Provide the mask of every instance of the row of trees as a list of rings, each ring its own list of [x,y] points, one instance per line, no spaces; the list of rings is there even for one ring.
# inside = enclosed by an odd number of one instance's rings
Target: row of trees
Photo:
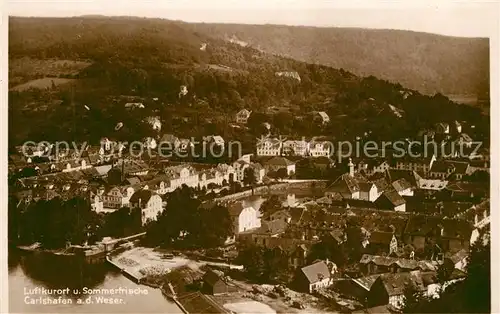
[[[167,203],[166,207],[162,213],[158,215],[157,220],[150,223],[147,228],[147,235],[146,240],[149,245],[175,246],[182,248],[207,248],[221,246],[233,233],[232,222],[227,208],[217,204],[211,207],[206,208],[202,208],[201,204],[201,200],[197,198],[193,190],[186,186],[184,186],[171,193],[167,198]]]
[[[140,210],[124,207],[114,212],[106,214],[99,214],[92,210],[88,200],[80,196],[65,200],[58,197],[48,200],[41,200],[28,203],[19,200],[15,197],[9,196],[8,218],[9,240],[23,244],[30,244],[38,241],[44,248],[53,249],[63,248],[68,244],[92,244],[106,236],[117,237],[123,237],[143,232]]]
[[[235,262],[243,266],[248,277],[249,278],[258,282],[288,282],[290,276],[288,256],[282,249],[271,249],[253,245],[250,245],[239,249],[238,255]]]
[[[363,79],[354,77],[347,72],[315,64],[308,64],[284,58],[266,55],[250,48],[244,48],[204,38],[209,44],[207,50],[202,53],[197,46],[200,39],[184,28],[167,25],[148,24],[138,28],[139,20],[130,25],[131,33],[124,35],[120,22],[101,20],[85,20],[88,27],[71,37],[71,27],[59,29],[60,25],[72,25],[73,20],[40,20],[46,34],[44,42],[34,38],[29,42],[15,39],[36,24],[16,22],[11,44],[12,54],[19,57],[29,55],[38,57],[40,51],[53,58],[84,58],[93,61],[92,65],[82,71],[74,93],[65,86],[47,91],[10,92],[9,115],[14,122],[9,125],[13,141],[26,139],[61,140],[61,133],[81,139],[96,141],[104,135],[124,138],[129,141],[150,136],[152,131],[142,124],[143,116],[159,114],[170,132],[182,134],[221,134],[240,138],[242,132],[229,130],[228,124],[238,110],[245,107],[254,111],[249,122],[250,137],[262,134],[262,123],[267,122],[273,125],[273,133],[310,135],[331,134],[340,137],[353,137],[369,130],[373,131],[372,136],[382,138],[413,135],[422,128],[447,120],[468,120],[484,131],[488,130],[478,109],[455,105],[442,95],[428,97],[415,92],[406,99],[400,92],[403,86],[371,77]],[[113,104],[108,96],[132,95],[148,98],[159,97],[160,101],[150,103],[142,110],[131,113],[123,109],[123,101]],[[323,128],[307,115],[316,110],[327,111],[333,122]],[[301,82],[288,78],[277,78],[274,72],[292,69],[299,73]],[[405,110],[403,118],[395,118],[386,105],[392,104]],[[33,111],[42,103],[49,106],[44,114],[22,111],[33,103]],[[188,97],[180,99],[178,93],[181,85],[188,85]],[[265,109],[271,106],[288,109],[275,114],[268,114]],[[119,132],[114,132],[113,128],[120,121],[126,126]],[[64,100],[62,105],[51,105],[54,100]],[[77,113],[73,113],[72,102],[77,103]],[[59,38],[67,38],[71,44],[60,42]],[[82,107],[88,103],[92,109],[88,112]],[[168,32],[157,32],[164,27]],[[91,28],[98,33],[88,33]],[[26,125],[34,126],[26,131]],[[183,37],[170,36],[177,33]],[[57,36],[62,31],[65,36]],[[174,108],[167,109],[170,103]],[[77,131],[73,134],[75,123]]]
[[[68,200],[56,198],[47,201],[43,200],[30,203],[22,212],[23,204],[14,198],[9,198],[9,239],[13,240],[17,242],[30,244],[34,242],[39,242],[46,248],[62,248],[68,243],[79,244],[96,241],[101,233],[100,228],[103,224],[102,217],[90,209],[88,201],[80,197],[76,197]]]
[[[80,196],[67,200],[57,198],[28,203],[20,202],[14,197],[9,198],[9,239],[16,242],[30,244],[38,241],[46,248],[64,248],[68,243],[75,244],[93,243],[105,236],[122,237],[138,233],[147,230],[147,242],[151,245],[173,245],[183,247],[199,247],[208,248],[220,246],[233,234],[232,224],[228,209],[220,204],[207,208],[201,208],[201,201],[195,194],[193,189],[183,186],[167,196],[167,205],[164,211],[159,215],[157,220],[143,228],[140,210],[124,207],[108,214],[99,214],[92,210],[88,201]]]

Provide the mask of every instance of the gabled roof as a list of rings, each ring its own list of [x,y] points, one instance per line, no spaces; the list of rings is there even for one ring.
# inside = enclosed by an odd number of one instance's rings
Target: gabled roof
[[[330,276],[330,272],[325,262],[321,261],[320,261],[302,268],[301,267],[301,271],[305,276],[309,282],[310,283],[314,283],[319,281],[325,278],[329,278]]]
[[[257,143],[257,148],[263,148],[267,146],[265,145],[269,145],[269,147],[273,149],[279,149],[282,144],[282,143],[279,139],[275,138],[266,138],[262,140],[259,140]]]
[[[339,243],[343,242],[343,241],[346,236],[343,230],[339,228],[335,228],[335,229],[329,232],[329,235]]]
[[[384,191],[390,186],[386,179],[387,178],[378,178],[380,179],[373,180],[373,182],[377,188],[378,192],[382,192]]]
[[[391,184],[396,181],[401,179],[405,179],[412,187],[416,187],[418,186],[418,182],[422,177],[416,172],[412,170],[411,170],[410,170],[388,169],[385,174],[387,179]]]
[[[203,277],[203,281],[211,286],[214,286],[217,282],[222,281],[221,277],[214,271],[210,269],[208,270],[207,270]]]
[[[242,211],[248,208],[255,210],[252,206],[244,207],[241,201],[239,202],[233,202],[228,205],[228,209],[230,216],[234,217],[240,215]]]
[[[366,182],[362,182],[358,184],[359,188],[361,192],[369,192],[373,186],[375,184]]]
[[[367,183],[371,185],[365,177],[357,173],[355,173],[353,177],[348,174],[344,174],[341,176],[328,187],[325,191],[344,193],[351,193],[360,192],[360,183]]]
[[[275,220],[266,221],[262,221],[262,225],[260,229],[259,228],[260,233],[264,233],[275,234],[281,233],[285,231],[287,226],[288,225],[286,221],[282,219],[273,219]]]
[[[400,192],[405,190],[411,188],[411,185],[404,177],[393,182],[392,185],[397,192]]]
[[[326,122],[330,120],[330,119],[327,113],[322,111],[318,112],[318,113],[323,120],[323,121],[327,121]]]
[[[461,261],[469,255],[467,251],[468,250],[462,249],[461,250],[457,252],[451,256],[450,257],[450,258],[455,264]]]
[[[239,115],[243,115],[247,117],[253,112],[246,109],[243,109],[241,110],[236,114]]]
[[[441,227],[443,228],[443,237],[450,238],[469,240],[473,229],[472,223],[465,220],[443,218],[435,216],[421,215],[414,215],[409,217],[404,233],[407,235],[439,235]]]
[[[286,167],[291,165],[295,165],[296,164],[286,158],[276,156],[265,162],[266,165],[281,166]]]
[[[423,291],[425,288],[421,273],[420,271],[413,271],[411,272],[389,273],[385,274],[381,274],[379,278],[382,282],[389,296],[393,296],[402,295],[406,285],[412,283],[416,285],[417,289]]]
[[[396,207],[406,203],[405,199],[400,195],[398,193],[396,190],[392,189],[393,190],[388,190],[383,193],[379,198],[380,199],[385,199],[389,201],[392,205],[392,206]]]
[[[379,277],[380,275],[376,274],[378,275],[372,275],[358,278],[354,279],[354,277],[352,280],[353,282],[360,286],[367,291],[370,291],[373,285]]]
[[[146,190],[142,189],[138,191],[137,191],[132,195],[130,199],[130,203],[139,203],[139,200],[142,204],[146,204],[154,194],[151,190]]]

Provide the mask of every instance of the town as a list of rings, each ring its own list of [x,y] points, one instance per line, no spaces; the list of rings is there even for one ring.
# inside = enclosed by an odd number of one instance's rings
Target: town
[[[268,135],[256,143],[251,153],[233,157],[234,161],[225,163],[190,162],[161,156],[161,152],[134,156],[112,139],[102,138],[99,145],[87,146],[81,153],[71,148],[61,151],[48,144],[20,147],[9,158],[10,186],[9,221],[17,223],[12,240],[25,250],[47,250],[56,254],[78,256],[93,264],[104,258],[137,282],[160,288],[187,313],[241,312],[245,308],[275,311],[374,311],[378,313],[408,311],[411,295],[435,299],[450,285],[465,281],[472,248],[488,243],[490,215],[489,190],[489,153],[487,149],[471,150],[472,138],[464,131],[471,128],[465,121],[436,124],[435,129],[415,133],[414,141],[429,135],[442,146],[448,143],[463,145],[468,155],[434,153],[420,158],[394,158],[390,150],[377,158],[355,156],[339,159],[334,154],[328,136],[309,138],[285,138]],[[149,149],[166,144],[174,153],[185,152],[196,145],[188,139],[158,132],[158,137],[145,139],[144,144]],[[224,148],[227,143],[220,135],[203,137],[200,141]],[[253,112],[244,109],[235,115],[234,123],[244,125]],[[320,123],[329,123],[328,114],[319,112]],[[151,128],[158,130],[159,121],[152,119]],[[63,214],[68,208],[78,214]]]
[[[268,9],[252,12],[209,3],[196,22],[177,11],[148,2],[114,6],[107,13],[98,8],[64,18],[66,7],[54,3],[61,17],[37,17],[9,16],[8,57],[8,311],[19,313],[45,312],[278,314],[283,313],[491,313],[490,168],[493,153],[490,110],[490,39],[443,35],[441,26],[430,32],[398,27],[385,9],[358,14],[358,10],[318,9],[329,21],[324,25],[308,24],[300,18],[304,8],[284,14],[292,2],[272,13]],[[431,7],[427,15],[413,8],[393,16],[405,21],[411,16],[424,22],[452,20],[451,9]],[[337,22],[348,16],[365,26],[371,16],[388,23],[386,29],[345,27]],[[216,17],[223,11],[245,23],[273,16],[262,24],[224,24],[229,20]],[[144,14],[146,5],[154,12],[150,18],[129,16]],[[273,18],[286,17],[293,22],[285,25]],[[467,23],[468,31],[482,23]],[[464,25],[462,16],[456,25]]]

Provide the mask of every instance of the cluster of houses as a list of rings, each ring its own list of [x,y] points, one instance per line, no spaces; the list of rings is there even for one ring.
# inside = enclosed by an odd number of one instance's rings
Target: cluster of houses
[[[479,171],[489,172],[489,160],[487,156],[478,156],[441,158],[432,155],[424,158],[361,158],[349,159],[346,171],[326,185],[319,196],[298,198],[290,192],[278,210],[264,215],[260,210],[241,201],[217,199],[201,205],[206,207],[221,201],[227,206],[231,219],[235,241],[281,251],[287,258],[288,268],[294,270],[294,284],[297,290],[309,293],[332,289],[372,307],[383,305],[398,309],[403,306],[403,292],[408,281],[430,296],[451,283],[461,280],[466,276],[469,246],[479,240],[482,230],[489,228],[490,220],[489,186],[487,182],[464,180]],[[249,172],[253,173],[253,184],[265,183],[271,173],[282,172],[285,177],[296,174],[296,157],[318,159],[331,157],[330,143],[320,138],[304,139],[283,139],[267,137],[257,143],[256,154],[245,155],[228,164],[203,164],[176,162],[160,159],[122,158],[109,139],[102,139],[100,148],[89,148],[82,154],[72,151],[66,152],[42,162],[35,160],[53,149],[50,145],[33,148],[28,157],[18,153],[10,156],[9,171],[13,175],[28,167],[36,174],[16,179],[12,186],[21,204],[60,197],[67,199],[79,195],[86,197],[95,212],[109,213],[124,207],[141,209],[143,224],[155,219],[165,207],[165,195],[183,186],[218,193],[231,184],[236,183],[243,185]],[[317,243],[322,243],[336,252],[341,252],[348,248],[359,247],[359,260],[347,267],[327,259],[321,260],[309,258]],[[436,130],[427,131],[426,135],[442,136],[453,135],[460,139],[467,140],[460,123],[456,122],[453,129],[446,123],[437,124]],[[171,134],[166,134],[158,140],[170,143],[174,150],[187,151],[192,144]],[[232,292],[217,274],[209,273],[205,279],[213,289],[220,285],[226,293]],[[452,264],[454,268],[446,282],[437,279],[437,269],[445,263]],[[246,124],[252,112],[243,109],[236,116],[237,123]],[[222,136],[212,135],[202,140],[225,146]],[[151,119],[150,123],[160,129],[157,119]],[[154,138],[148,145],[157,147]],[[329,119],[318,113],[327,124]]]
[[[319,138],[313,138],[309,140],[303,139],[284,139],[273,137],[267,137],[257,142],[256,147],[256,156],[300,156],[304,157],[308,156],[313,157],[331,157],[333,147],[330,142]]]
[[[280,210],[263,216],[258,209],[238,203],[232,205],[231,215],[237,241],[281,251],[288,257],[288,267],[295,270],[294,285],[297,290],[310,293],[331,289],[370,307],[382,306],[398,310],[404,305],[403,294],[406,286],[411,283],[424,294],[434,298],[440,290],[466,277],[469,246],[478,240],[482,230],[489,228],[490,219],[489,188],[487,183],[460,181],[464,178],[459,173],[469,174],[470,162],[430,158],[428,168],[405,168],[392,166],[385,160],[368,163],[362,160],[356,164],[350,159],[347,171],[325,188],[323,196],[297,199],[292,195],[288,195]],[[308,257],[317,243],[324,243],[331,249],[357,245],[351,241],[357,241],[362,253],[358,262],[345,269],[328,260],[312,260]],[[446,263],[454,268],[444,282],[437,277],[438,268]],[[445,177],[436,175],[440,163],[453,166],[460,171],[449,172]]]

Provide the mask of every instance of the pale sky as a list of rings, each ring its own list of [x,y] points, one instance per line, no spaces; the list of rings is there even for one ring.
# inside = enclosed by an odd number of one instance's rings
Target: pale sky
[[[275,24],[346,27],[381,28],[411,30],[455,36],[476,37],[492,37],[499,28],[498,19],[500,5],[498,0],[479,1],[421,0],[381,1],[377,0],[356,1],[324,0],[171,0],[146,0],[140,1],[124,0],[8,0],[7,7],[10,16],[51,16],[58,17],[97,14],[113,16],[130,16],[153,17],[181,20],[189,22],[226,23]]]

